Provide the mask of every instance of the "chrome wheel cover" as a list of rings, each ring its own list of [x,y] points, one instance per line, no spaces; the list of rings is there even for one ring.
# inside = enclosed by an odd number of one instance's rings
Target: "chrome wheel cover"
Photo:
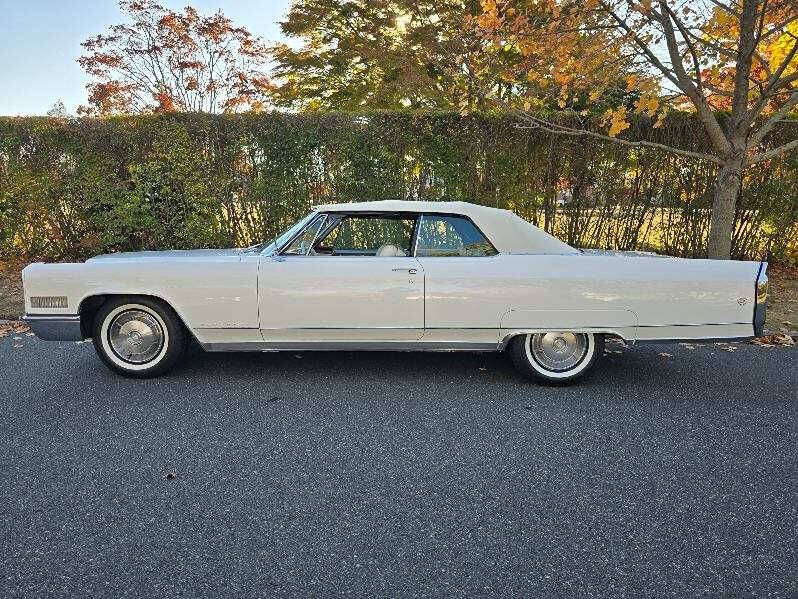
[[[529,347],[533,358],[540,366],[552,372],[565,372],[571,370],[582,362],[587,354],[589,345],[587,335],[583,333],[557,332],[532,334]]]
[[[162,326],[154,316],[145,311],[137,309],[129,309],[121,312],[114,317],[108,327],[108,342],[113,352],[123,361],[134,364],[144,364],[156,358],[164,347],[164,332]]]

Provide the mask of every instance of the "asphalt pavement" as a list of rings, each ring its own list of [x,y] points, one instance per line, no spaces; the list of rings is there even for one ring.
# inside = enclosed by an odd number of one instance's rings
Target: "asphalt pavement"
[[[124,379],[105,370],[89,343],[48,343],[24,334],[0,341],[0,597],[636,597],[669,598],[796,597],[798,508],[796,411],[798,382],[797,349],[736,344],[615,346],[591,376],[572,388],[546,387],[524,380],[500,354],[343,353],[205,354],[195,348],[182,366],[164,378],[142,381]]]

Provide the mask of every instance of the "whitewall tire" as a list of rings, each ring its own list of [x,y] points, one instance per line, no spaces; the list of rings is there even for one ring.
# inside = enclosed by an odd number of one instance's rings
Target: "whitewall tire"
[[[565,331],[551,331],[553,332],[527,334],[516,336],[509,345],[508,350],[515,365],[523,373],[537,380],[553,384],[567,384],[575,381],[589,372],[603,353],[604,349],[603,335],[590,333],[577,333]]]
[[[96,352],[109,369],[124,376],[142,378],[157,376],[172,368],[185,351],[188,336],[180,320],[169,306],[157,300],[143,297],[121,296],[104,302],[95,315],[92,332],[92,339]]]

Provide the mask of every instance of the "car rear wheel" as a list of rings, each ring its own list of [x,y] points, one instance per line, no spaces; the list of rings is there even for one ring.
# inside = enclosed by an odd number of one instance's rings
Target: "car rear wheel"
[[[172,368],[185,351],[188,336],[180,320],[171,308],[162,302],[153,299],[140,297],[120,297],[108,301],[99,308],[94,319],[92,337],[94,346],[99,356],[109,369],[126,377],[146,378],[160,375]]]
[[[555,384],[567,384],[575,381],[589,372],[603,353],[604,343],[603,336],[591,333],[557,332],[547,332],[519,335],[512,339],[508,350],[515,365],[523,373],[540,381]]]

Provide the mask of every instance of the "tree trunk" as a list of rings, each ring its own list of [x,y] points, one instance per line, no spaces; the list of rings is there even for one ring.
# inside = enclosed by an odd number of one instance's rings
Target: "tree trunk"
[[[708,245],[708,257],[715,259],[729,259],[730,257],[736,202],[741,186],[742,156],[734,156],[722,163],[717,174],[712,209]]]

